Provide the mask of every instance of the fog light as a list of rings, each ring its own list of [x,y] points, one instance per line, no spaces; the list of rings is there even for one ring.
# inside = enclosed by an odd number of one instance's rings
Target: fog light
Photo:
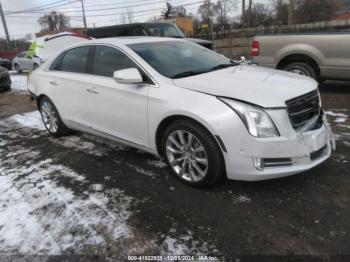
[[[257,170],[263,171],[264,169],[264,160],[265,159],[261,158],[254,157],[253,159],[254,165]]]

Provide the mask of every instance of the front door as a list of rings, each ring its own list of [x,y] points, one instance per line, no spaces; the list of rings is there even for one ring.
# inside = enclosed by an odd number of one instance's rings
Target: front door
[[[92,76],[90,77],[89,84],[91,116],[92,127],[97,130],[140,145],[147,146],[148,142],[147,113],[147,97],[150,86],[147,84],[121,84],[116,82],[113,78],[114,71],[129,68],[138,68],[138,66],[126,55],[118,49],[107,46],[99,45],[95,47],[92,63],[91,72]]]

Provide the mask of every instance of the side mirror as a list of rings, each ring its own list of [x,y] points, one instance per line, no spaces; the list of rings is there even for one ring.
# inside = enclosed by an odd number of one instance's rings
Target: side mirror
[[[126,68],[128,69],[119,70],[114,72],[113,75],[114,80],[119,83],[124,84],[133,84],[142,83],[143,81],[142,77],[138,70],[135,68]]]

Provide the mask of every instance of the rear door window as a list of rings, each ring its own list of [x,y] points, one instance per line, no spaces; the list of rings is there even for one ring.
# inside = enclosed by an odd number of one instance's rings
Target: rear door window
[[[61,71],[77,73],[84,73],[86,72],[86,68],[88,57],[88,55],[90,47],[88,46],[82,46],[84,47],[79,47],[66,51],[62,60],[60,64],[60,69]]]

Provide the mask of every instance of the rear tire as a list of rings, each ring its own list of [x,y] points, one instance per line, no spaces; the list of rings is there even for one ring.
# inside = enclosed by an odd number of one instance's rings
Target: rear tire
[[[33,70],[36,70],[39,66],[36,62],[33,66]]]
[[[22,73],[22,71],[17,63],[14,65],[14,69],[18,72],[16,73]]]
[[[295,62],[297,63],[292,63],[284,67],[283,70],[293,73],[301,75],[310,77],[314,79],[317,79],[317,74],[315,69],[309,64],[302,62]]]
[[[162,136],[161,143],[162,154],[163,154],[169,167],[177,179],[190,186],[203,188],[213,186],[220,180],[225,177],[225,165],[221,150],[217,142],[207,130],[199,124],[186,119],[176,120],[169,125]]]
[[[40,101],[39,106],[39,110],[41,114],[43,122],[46,128],[52,136],[57,137],[65,136],[66,135],[72,132],[71,131],[71,130],[65,126],[55,106],[51,100],[47,97],[43,97]]]

